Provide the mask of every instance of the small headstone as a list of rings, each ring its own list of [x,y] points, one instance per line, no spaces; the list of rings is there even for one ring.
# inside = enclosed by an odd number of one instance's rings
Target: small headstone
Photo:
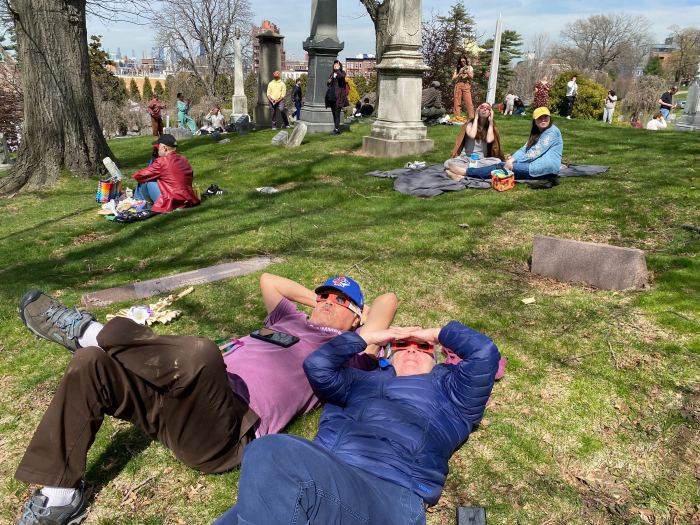
[[[286,145],[289,139],[289,135],[287,131],[281,131],[275,135],[271,140],[271,144],[277,146],[282,146]]]
[[[291,148],[295,148],[300,146],[306,134],[307,130],[307,125],[303,122],[297,121],[286,145],[286,147]]]
[[[0,164],[11,164],[12,160],[10,156],[10,152],[6,137],[0,132]]]
[[[609,245],[571,240],[546,236],[534,236],[531,272],[536,274],[566,282],[585,282],[600,289],[613,290],[639,289],[648,284],[648,274],[644,252],[638,249],[617,247]]]
[[[182,287],[213,282],[237,276],[245,275],[264,268],[273,263],[279,262],[279,259],[267,257],[255,257],[247,260],[231,263],[226,263],[156,279],[149,280],[82,295],[82,302],[85,307],[100,307],[108,305],[114,302],[125,301],[134,301],[177,289]]]
[[[250,123],[250,119],[248,115],[240,115],[227,127],[227,131],[238,133],[240,135],[247,134],[250,130],[251,125]]]
[[[192,133],[189,129],[180,127],[172,127],[168,128],[165,128],[163,132],[165,134],[171,134],[177,139],[175,140],[190,139],[193,137]]]

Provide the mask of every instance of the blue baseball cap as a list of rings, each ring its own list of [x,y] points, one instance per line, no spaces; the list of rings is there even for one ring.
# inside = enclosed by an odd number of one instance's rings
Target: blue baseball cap
[[[332,289],[347,295],[361,310],[364,305],[364,296],[358,283],[349,277],[345,276],[337,276],[329,279],[314,290],[318,293],[324,290]]]

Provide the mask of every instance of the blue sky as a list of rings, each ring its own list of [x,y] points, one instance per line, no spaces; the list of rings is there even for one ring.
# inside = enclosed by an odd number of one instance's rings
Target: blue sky
[[[476,22],[477,32],[484,38],[491,36],[495,29],[495,22],[499,12],[503,14],[505,28],[516,30],[524,36],[525,47],[536,33],[548,33],[552,42],[556,42],[566,23],[595,14],[611,12],[610,6],[614,4],[614,11],[646,16],[652,23],[652,31],[659,43],[668,33],[668,27],[674,24],[684,27],[693,26],[700,27],[700,0],[675,0],[668,2],[645,0],[619,0],[615,2],[596,0],[578,1],[570,0],[504,0],[500,2],[464,2]],[[310,23],[310,1],[290,0],[250,0],[255,14],[255,23],[267,18],[278,24],[285,39],[285,48],[288,54],[299,58],[303,56],[302,42],[308,35]],[[346,45],[340,57],[352,56],[364,52],[374,53],[374,40],[372,23],[359,1],[353,0],[338,0],[338,15],[339,37]],[[106,24],[102,21],[88,20],[88,34],[103,34],[103,45],[114,53],[119,46],[123,53],[131,54],[133,49],[138,57],[144,52],[148,55],[153,44],[152,30],[148,27],[119,23]],[[424,18],[432,12],[446,13],[453,0],[423,0]]]

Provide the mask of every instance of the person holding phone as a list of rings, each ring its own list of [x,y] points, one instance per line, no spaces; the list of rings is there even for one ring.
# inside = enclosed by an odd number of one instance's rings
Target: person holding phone
[[[214,525],[293,523],[320,525],[332,523],[365,523],[389,525],[425,525],[425,507],[437,504],[446,479],[450,457],[468,438],[472,430],[482,419],[499,365],[500,353],[490,338],[456,321],[451,321],[440,329],[400,328],[339,335],[306,358],[304,366],[309,382],[325,405],[316,437],[313,441],[290,435],[270,435],[255,441],[246,449],[242,464],[236,504],[216,521]],[[369,371],[347,368],[344,362],[364,351],[370,345],[388,345],[388,354],[380,369]],[[459,356],[449,364],[437,364],[436,344]]]
[[[69,308],[37,289],[26,293],[18,305],[22,321],[34,335],[61,344],[75,354],[17,469],[16,479],[42,485],[28,500],[19,523],[23,525],[79,523],[85,517],[88,498],[83,483],[87,453],[106,414],[132,423],[169,448],[182,462],[205,473],[219,473],[239,465],[244,447],[257,437],[282,430],[296,415],[307,412],[320,404],[301,367],[305,358],[336,336],[359,328],[374,330],[390,326],[398,303],[394,293],[380,295],[368,309],[359,285],[347,275],[330,278],[313,291],[289,279],[265,273],[260,277],[260,288],[267,315],[263,327],[285,336],[285,344],[296,338],[287,348],[277,342],[245,336],[226,345],[224,355],[214,342],[203,337],[159,336],[147,327],[120,316],[102,325],[89,313]],[[370,347],[364,354],[352,357],[347,364],[365,369],[375,368],[377,347]],[[310,317],[298,306],[311,307]]]

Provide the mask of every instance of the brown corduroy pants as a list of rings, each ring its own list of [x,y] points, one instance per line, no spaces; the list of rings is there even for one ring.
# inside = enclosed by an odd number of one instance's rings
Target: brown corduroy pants
[[[224,363],[217,346],[207,338],[156,335],[148,328],[125,318],[117,317],[109,322],[98,335],[99,347],[80,348],[72,358],[58,389],[32,439],[15,475],[20,480],[56,487],[77,487],[85,474],[87,453],[106,414],[132,423],[165,445],[183,462],[206,473],[223,472],[239,465],[245,445],[254,439],[254,426],[259,418],[230,388]]]
[[[453,114],[456,116],[461,116],[462,112],[462,101],[466,107],[467,115],[467,120],[471,120],[475,117],[473,102],[472,103],[471,84],[464,82],[459,82],[455,84],[454,93],[454,101]]]

